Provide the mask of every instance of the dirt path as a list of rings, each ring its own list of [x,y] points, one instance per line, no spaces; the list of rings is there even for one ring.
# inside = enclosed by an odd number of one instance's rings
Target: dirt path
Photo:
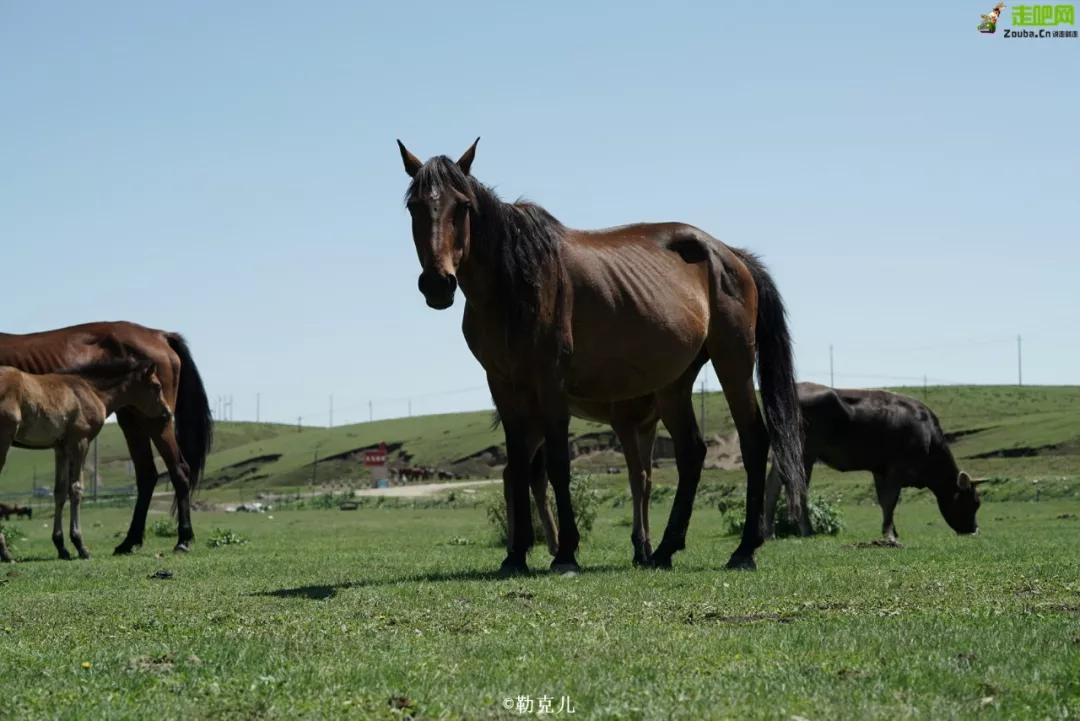
[[[412,497],[419,497],[433,495],[442,491],[501,483],[498,479],[435,483],[415,484],[410,484],[385,488],[373,488],[358,490],[353,493],[357,496]]]

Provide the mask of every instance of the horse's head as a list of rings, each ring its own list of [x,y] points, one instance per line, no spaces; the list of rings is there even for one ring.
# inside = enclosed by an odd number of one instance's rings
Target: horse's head
[[[124,404],[134,408],[147,418],[169,420],[173,414],[165,398],[163,386],[157,374],[155,362],[148,360],[140,360],[135,366],[126,380],[124,390]]]
[[[406,173],[413,179],[406,194],[406,205],[412,218],[412,234],[422,269],[418,282],[419,289],[429,306],[436,309],[444,309],[452,306],[457,285],[457,271],[464,259],[468,256],[471,236],[471,218],[476,199],[469,176],[479,137],[456,162],[445,156],[437,156],[423,163],[398,142]]]

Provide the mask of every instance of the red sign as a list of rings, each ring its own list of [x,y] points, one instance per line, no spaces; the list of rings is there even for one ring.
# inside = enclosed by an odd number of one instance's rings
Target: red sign
[[[386,465],[387,459],[387,448],[385,442],[382,442],[377,450],[369,450],[364,452],[364,465],[369,467],[376,466],[382,466]]]

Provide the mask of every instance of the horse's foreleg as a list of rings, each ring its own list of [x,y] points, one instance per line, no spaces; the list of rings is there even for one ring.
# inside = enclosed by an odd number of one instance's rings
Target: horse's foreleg
[[[137,497],[132,519],[126,536],[113,552],[118,555],[131,553],[135,548],[142,545],[144,535],[146,518],[157,479],[157,471],[148,435],[144,429],[142,420],[132,409],[122,409],[117,412],[117,419],[125,438],[136,475]]]
[[[63,510],[68,494],[68,470],[69,466],[66,451],[58,447],[55,452],[54,511],[54,518],[52,540],[60,558],[64,560],[70,560],[71,556],[64,544],[63,527]]]
[[[178,523],[178,542],[174,549],[178,552],[187,552],[195,539],[191,520],[189,468],[180,453],[173,424],[170,422],[160,434],[152,437],[155,446],[166,465],[174,490],[175,506]]]
[[[531,460],[536,446],[529,443],[526,433],[521,429],[512,427],[504,417],[507,454],[507,465],[504,471],[504,483],[507,489],[508,507],[508,551],[500,570],[504,575],[528,572],[526,557],[534,539],[529,488],[529,480]]]
[[[88,447],[88,442],[83,441],[77,448],[70,449],[68,453],[68,464],[69,493],[71,502],[69,534],[72,542],[76,549],[80,558],[86,560],[90,559],[90,555],[83,542],[80,523],[81,501],[83,492],[82,473]]]
[[[0,428],[0,471],[1,473],[5,464],[8,451],[12,443],[15,433],[14,429]],[[0,562],[14,562],[7,547],[5,538],[2,532],[0,532]]]
[[[550,424],[545,433],[544,450],[548,474],[554,492],[558,514],[559,534],[558,551],[551,565],[552,570],[560,572],[578,572],[580,568],[575,558],[580,539],[572,504],[570,487],[571,475],[568,428],[569,424],[569,415],[565,415]]]

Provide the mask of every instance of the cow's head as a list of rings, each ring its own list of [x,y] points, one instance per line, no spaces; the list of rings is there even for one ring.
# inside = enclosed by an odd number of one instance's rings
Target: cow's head
[[[939,506],[943,516],[950,527],[959,534],[971,534],[977,532],[976,514],[981,502],[976,488],[979,482],[972,479],[968,473],[960,471],[956,479],[956,485],[952,490],[948,490],[938,497]]]

